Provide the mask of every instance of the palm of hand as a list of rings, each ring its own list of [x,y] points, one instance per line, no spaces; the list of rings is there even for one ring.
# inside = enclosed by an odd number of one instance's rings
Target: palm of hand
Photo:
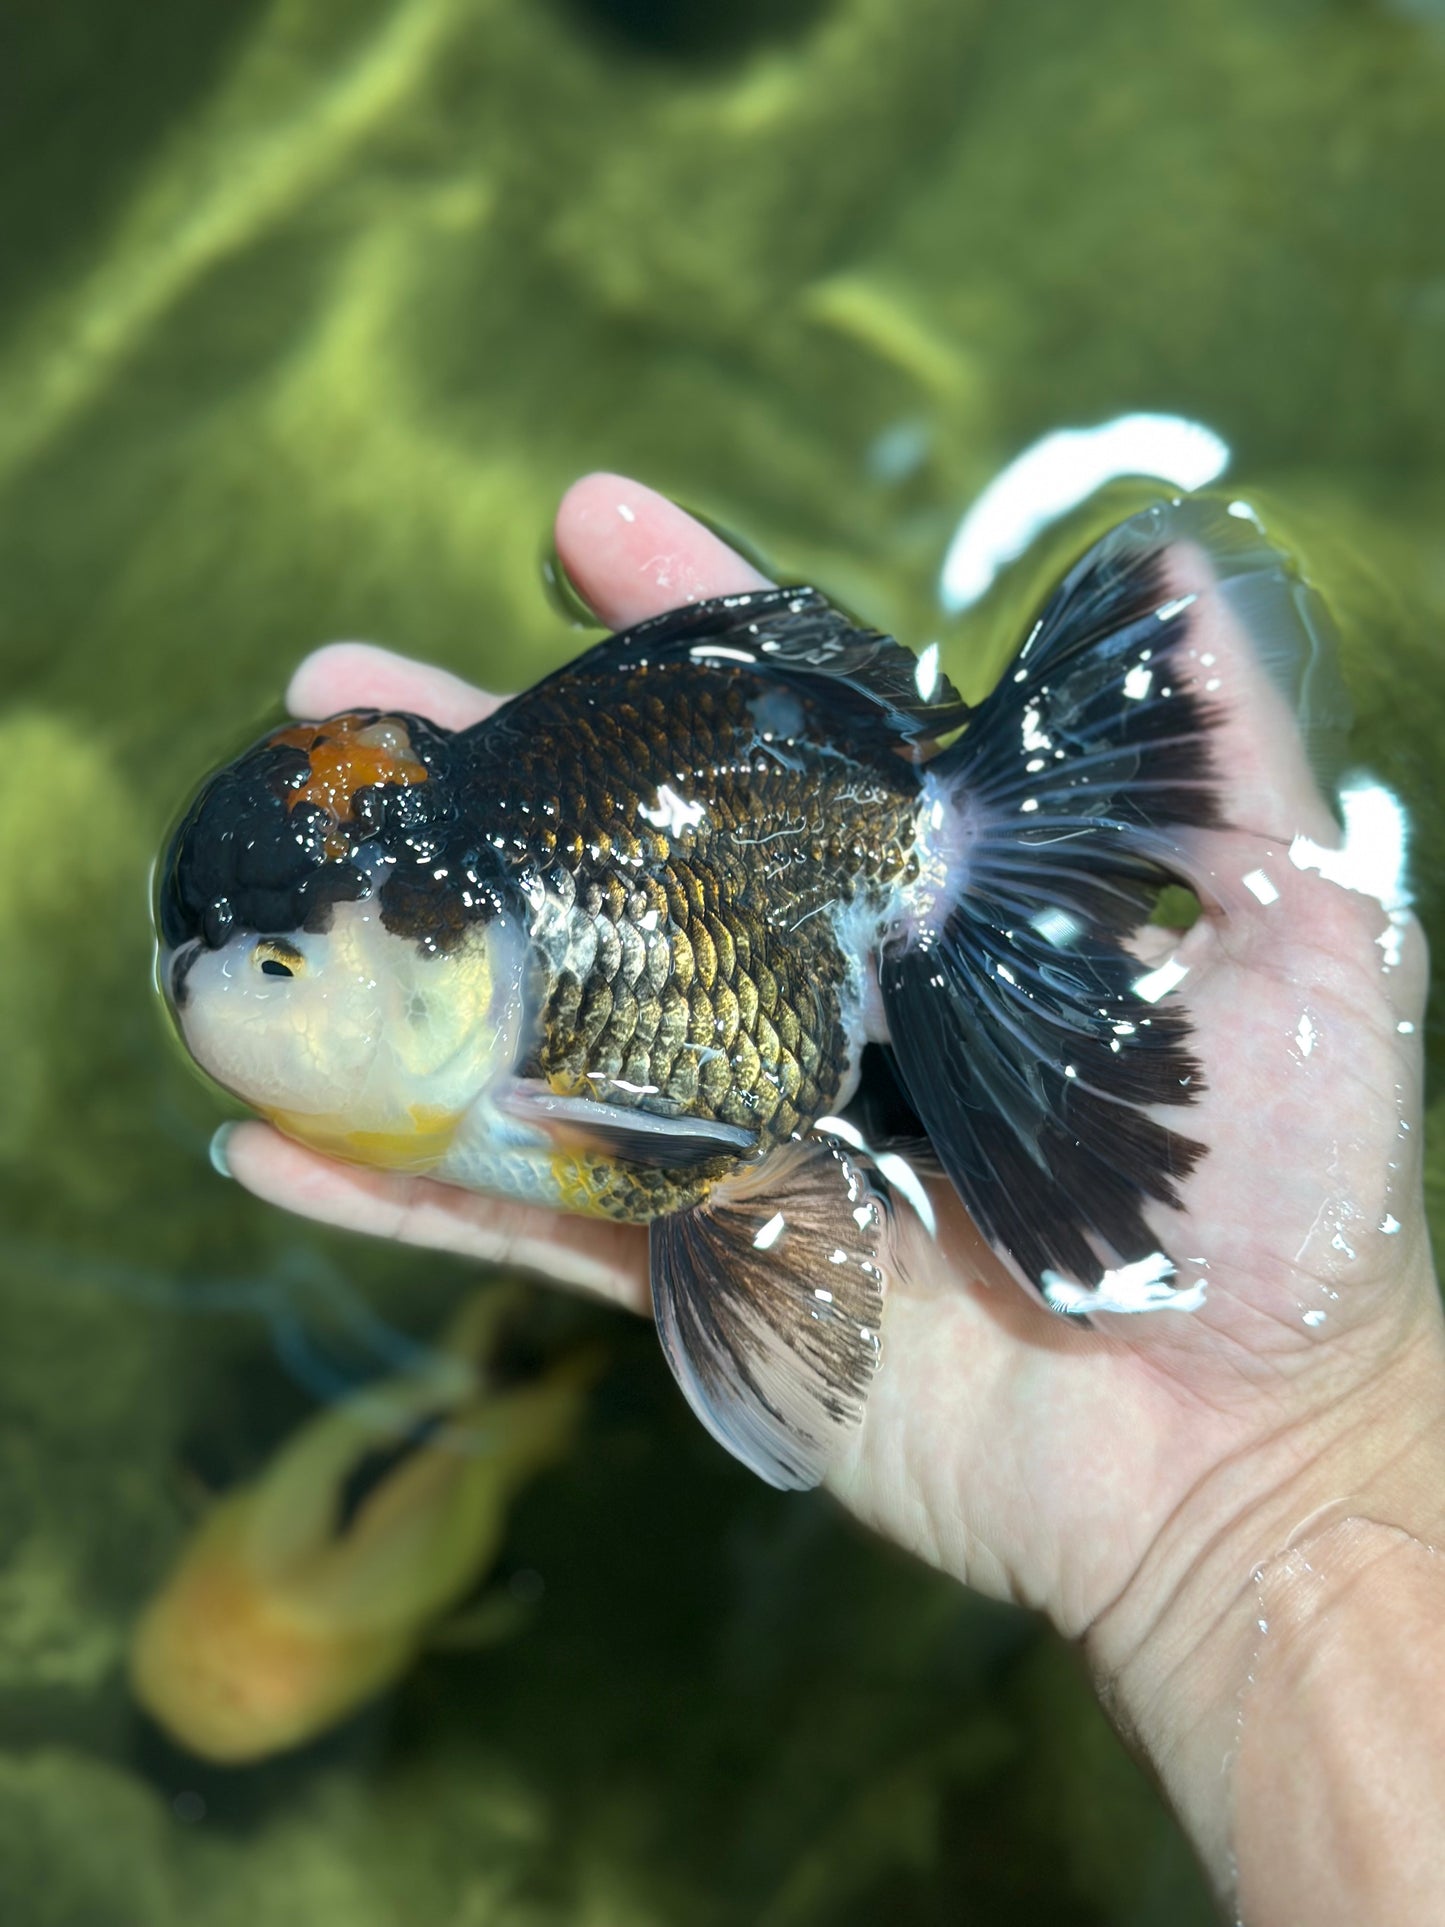
[[[1234,1473],[1258,1455],[1279,1478],[1314,1450],[1322,1417],[1411,1338],[1430,1304],[1418,1181],[1418,1053],[1413,1035],[1426,973],[1418,930],[1370,896],[1319,874],[1339,836],[1311,784],[1290,722],[1238,637],[1221,634],[1229,820],[1240,827],[1207,838],[1205,882],[1219,905],[1176,946],[1209,1088],[1182,1124],[1211,1148],[1186,1188],[1184,1212],[1159,1225],[1181,1262],[1200,1257],[1209,1292],[1200,1311],[1103,1320],[1089,1332],[1032,1304],[1007,1276],[941,1182],[937,1242],[906,1223],[884,1328],[885,1361],[849,1459],[830,1481],[859,1516],[970,1583],[1042,1606],[1068,1631],[1087,1629],[1130,1584],[1146,1555],[1186,1517],[1196,1538],[1250,1500]],[[231,1140],[228,1162],[242,1183],[285,1207],[381,1234],[529,1266],[644,1311],[648,1305],[643,1231],[555,1217],[413,1179],[335,1165],[251,1123]],[[690,518],[639,486],[594,476],[570,492],[557,523],[562,559],[600,613],[618,628],[687,599],[758,585],[756,574]],[[354,645],[338,645],[303,664],[291,689],[292,708],[313,716],[365,704],[396,705],[459,726],[486,713],[491,701],[441,673]]]

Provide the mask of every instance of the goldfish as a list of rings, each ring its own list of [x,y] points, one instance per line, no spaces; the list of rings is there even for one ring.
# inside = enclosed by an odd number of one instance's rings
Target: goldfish
[[[840,1115],[856,1092],[865,1045],[883,1045],[943,1171],[1006,1270],[1055,1310],[1198,1305],[1202,1282],[1182,1274],[1166,1228],[1207,1145],[1181,1119],[1205,1085],[1188,1007],[1145,974],[1133,941],[1165,887],[1199,879],[1198,836],[1223,826],[1215,709],[1196,663],[1200,620],[1227,603],[1289,675],[1313,650],[1311,594],[1254,521],[1200,496],[1150,506],[1092,544],[1045,599],[991,694],[966,704],[937,662],[854,620],[811,586],[765,589],[694,602],[605,639],[474,726],[453,733],[413,714],[360,711],[275,729],[205,781],[181,820],[158,871],[159,975],[184,1043],[206,1072],[293,1138],[333,1156],[557,1209],[648,1226],[652,1303],[664,1352],[689,1403],[719,1442],[775,1487],[816,1485],[860,1426],[880,1360],[884,1297],[899,1267],[895,1196]]]
[[[253,1762],[312,1739],[399,1680],[442,1620],[467,1596],[497,1554],[510,1500],[531,1476],[565,1453],[577,1426],[593,1360],[566,1357],[533,1381],[499,1385],[493,1355],[510,1295],[493,1288],[467,1308],[430,1364],[363,1389],[304,1425],[260,1475],[219,1498],[138,1621],[130,1647],[130,1680],[137,1701],[175,1740],[197,1755],[228,1766]]]

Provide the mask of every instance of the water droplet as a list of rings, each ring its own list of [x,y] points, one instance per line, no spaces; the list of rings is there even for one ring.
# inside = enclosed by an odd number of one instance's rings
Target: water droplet
[[[597,629],[607,626],[585,599],[563,565],[554,544],[545,550],[541,559],[540,567],[544,589],[548,600],[572,627]]]

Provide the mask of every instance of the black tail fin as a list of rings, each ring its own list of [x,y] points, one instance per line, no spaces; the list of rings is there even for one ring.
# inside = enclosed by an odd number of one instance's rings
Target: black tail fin
[[[879,974],[897,1066],[943,1165],[987,1238],[1020,1276],[1060,1310],[1100,1307],[1199,1302],[1195,1280],[1170,1288],[1175,1269],[1145,1217],[1146,1205],[1179,1205],[1179,1187],[1206,1147],[1158,1122],[1146,1107],[1190,1104],[1204,1085],[1184,1009],[1156,1006],[1166,980],[1153,980],[1121,940],[1147,919],[1160,887],[1187,873],[1179,832],[1222,824],[1208,704],[1179,673],[1197,597],[1171,588],[1168,549],[1184,541],[1209,546],[1207,529],[1223,510],[1188,501],[1137,515],[1090,549],[1058,588],[1014,661],[959,740],[929,765],[924,795],[938,833],[934,904],[886,939]]]

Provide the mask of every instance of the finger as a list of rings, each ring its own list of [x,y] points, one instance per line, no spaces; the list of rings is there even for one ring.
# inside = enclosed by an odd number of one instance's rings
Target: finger
[[[1244,503],[1233,504],[1201,541],[1184,535],[1166,553],[1167,580],[1177,596],[1190,598],[1187,636],[1175,665],[1214,718],[1214,751],[1228,833],[1204,835],[1201,880],[1213,908],[1229,920],[1231,953],[1243,961],[1245,941],[1262,944],[1256,960],[1336,959],[1347,968],[1367,957],[1383,971],[1387,996],[1404,1022],[1415,1022],[1426,978],[1424,947],[1407,907],[1404,818],[1395,799],[1379,784],[1357,780],[1341,789],[1344,836],[1316,771],[1337,782],[1349,712],[1331,619],[1321,600],[1268,539]]]
[[[328,1224],[535,1273],[543,1279],[601,1297],[640,1313],[649,1311],[646,1232],[636,1227],[560,1215],[540,1208],[494,1200],[425,1179],[340,1164],[293,1143],[260,1122],[244,1122],[226,1136],[223,1155],[226,1169],[242,1186],[264,1200]]]
[[[767,586],[767,579],[685,511],[641,483],[600,472],[583,478],[568,491],[557,513],[556,536],[561,561],[583,597],[604,621],[617,628],[699,598]],[[298,716],[324,716],[347,706],[401,709],[423,714],[446,727],[464,728],[492,713],[500,701],[443,670],[364,643],[341,642],[313,651],[296,669],[287,692],[287,707]]]
[[[1177,597],[1190,599],[1187,639],[1179,663],[1185,678],[1217,722],[1215,741],[1226,818],[1240,831],[1287,846],[1298,835],[1332,846],[1339,841],[1335,820],[1312,767],[1312,754],[1329,756],[1332,737],[1341,730],[1345,705],[1330,619],[1318,597],[1294,573],[1286,557],[1273,547],[1241,503],[1218,517],[1205,542],[1179,540],[1167,550],[1166,576]]]
[[[565,494],[556,519],[556,544],[563,567],[586,602],[609,626],[620,628],[692,601],[769,586],[767,579],[685,511],[641,483],[601,471],[582,478]]]
[[[483,692],[446,671],[362,642],[340,642],[315,650],[303,660],[291,679],[285,700],[292,714],[305,718],[322,718],[349,707],[405,711],[424,716],[446,728],[461,729],[480,721],[498,707],[502,699]]]

